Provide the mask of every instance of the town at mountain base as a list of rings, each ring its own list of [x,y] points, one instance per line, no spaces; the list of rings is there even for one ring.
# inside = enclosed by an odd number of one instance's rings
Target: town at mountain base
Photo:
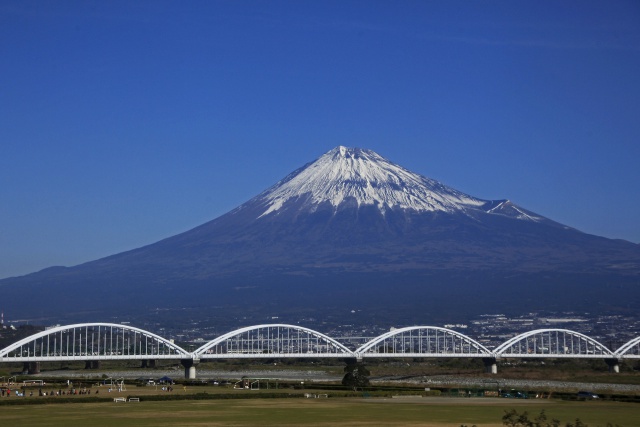
[[[520,312],[545,309],[605,311],[626,311],[640,303],[640,245],[586,234],[504,200],[481,200],[400,167],[369,150],[337,147],[227,214],[188,231],[147,246],[72,267],[54,267],[32,274],[0,281],[4,304],[21,305],[24,315],[89,320],[122,310],[149,310],[153,308],[199,307],[220,313],[246,310],[256,314],[312,313],[316,316],[362,310],[374,315],[413,319],[420,324],[431,318],[448,317],[452,310],[470,315],[489,311]]]

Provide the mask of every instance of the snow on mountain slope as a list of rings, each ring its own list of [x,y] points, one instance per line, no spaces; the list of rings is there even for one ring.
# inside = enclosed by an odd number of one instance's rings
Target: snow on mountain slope
[[[388,209],[398,208],[415,210],[419,212],[430,211],[454,212],[468,208],[481,208],[487,201],[475,198],[446,186],[436,181],[411,172],[404,168],[391,162],[370,150],[338,146],[316,160],[297,170],[255,198],[267,206],[261,217],[279,211],[287,201],[308,197],[313,206],[328,202],[335,208],[347,200],[355,200],[358,206],[367,205],[375,205],[383,214]]]

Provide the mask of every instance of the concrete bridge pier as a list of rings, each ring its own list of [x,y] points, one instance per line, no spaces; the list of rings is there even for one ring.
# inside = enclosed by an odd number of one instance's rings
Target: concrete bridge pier
[[[23,365],[23,373],[34,374],[39,374],[40,372],[40,362],[24,362]]]
[[[483,361],[485,369],[485,373],[497,374],[497,359],[495,358],[482,358]]]
[[[605,361],[609,367],[609,372],[615,373],[619,373],[620,371],[619,365],[621,360],[617,359],[613,358],[614,359],[605,359]]]
[[[185,369],[185,379],[196,379],[196,366],[199,362],[199,359],[182,359],[181,362]]]

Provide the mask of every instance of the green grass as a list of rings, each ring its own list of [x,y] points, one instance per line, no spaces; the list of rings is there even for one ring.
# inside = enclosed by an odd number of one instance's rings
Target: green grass
[[[262,399],[183,401],[124,403],[103,402],[48,405],[38,405],[2,406],[0,413],[0,425],[52,426],[87,425],[94,427],[117,425],[121,427],[132,425],[139,426],[246,426],[253,425],[276,426],[293,426],[304,425],[327,426],[335,425],[348,426],[411,426],[458,427],[462,424],[471,425],[475,424],[479,427],[501,426],[501,418],[505,410],[514,409],[536,415],[544,409],[549,417],[560,419],[563,424],[579,418],[591,427],[604,426],[608,422],[627,427],[638,425],[638,405],[618,402],[567,402],[534,400],[514,402],[503,399],[420,398],[414,399],[351,398],[299,399]]]

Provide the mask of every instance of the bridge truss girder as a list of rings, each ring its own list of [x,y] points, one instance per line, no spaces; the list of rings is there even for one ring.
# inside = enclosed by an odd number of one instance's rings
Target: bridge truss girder
[[[204,359],[239,358],[351,358],[355,357],[352,351],[334,339],[314,330],[294,325],[280,324],[264,324],[237,329],[221,336],[205,344],[193,352],[196,358]]]
[[[640,337],[631,340],[622,346],[614,353],[617,358],[632,359],[640,359]]]
[[[191,354],[174,343],[148,331],[126,325],[106,323],[85,323],[62,326],[48,329],[25,338],[5,348],[0,351],[0,361],[5,362],[73,361],[167,359],[179,359],[192,358]]]
[[[492,352],[481,344],[466,335],[449,329],[429,326],[415,326],[396,329],[390,331],[366,343],[355,351],[359,358],[386,358],[390,357],[401,358],[409,357],[413,358],[422,357],[445,358],[486,358],[492,356]]]
[[[539,329],[520,334],[508,340],[496,348],[494,352],[497,358],[566,358],[589,359],[608,359],[615,358],[614,353],[598,341],[575,331],[564,329]]]
[[[514,337],[491,351],[468,336],[449,329],[427,326],[418,326],[395,329],[371,340],[353,351],[332,338],[314,330],[294,325],[278,324],[257,325],[238,329],[223,335],[203,345],[194,352],[189,352],[169,340],[147,331],[126,325],[106,323],[83,323],[52,328],[28,337],[0,350],[0,362],[82,361],[170,359],[183,361],[205,359],[243,358],[248,359],[287,358],[435,358],[482,358],[488,360],[515,358],[550,358],[603,359],[609,361],[628,359],[640,359],[640,337],[633,339],[618,349],[615,353],[594,339],[574,331],[563,329],[540,329],[524,333]]]

